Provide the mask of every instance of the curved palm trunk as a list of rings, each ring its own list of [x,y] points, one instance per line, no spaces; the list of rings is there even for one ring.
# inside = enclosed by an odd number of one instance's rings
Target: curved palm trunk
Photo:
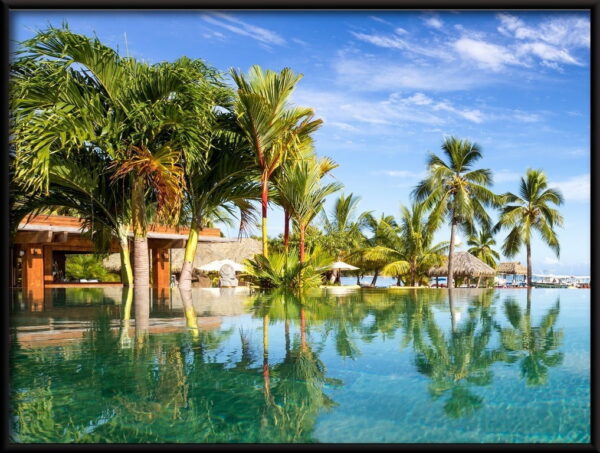
[[[449,247],[448,264],[448,269],[447,284],[448,288],[454,287],[454,280],[453,276],[454,272],[454,264],[453,260],[455,241],[457,221],[453,219],[451,225],[451,234]]]
[[[285,209],[284,212],[284,250],[286,254],[288,253],[289,249],[289,231],[290,215],[287,209]]]
[[[123,290],[122,297],[122,302],[123,310],[121,316],[121,324],[119,336],[119,341],[121,346],[126,347],[129,345],[130,339],[129,335],[130,323],[131,311],[133,299],[133,287],[127,287]]]
[[[401,286],[401,276],[398,275],[397,278],[397,286]]]
[[[360,275],[358,272],[356,276],[357,280],[356,284],[359,285],[360,285]]]
[[[531,248],[531,244],[527,242],[526,246],[527,258],[527,287],[530,288],[532,287],[532,265]]]
[[[134,265],[133,274],[135,286],[149,287],[149,262],[148,245],[146,233],[146,209],[144,183],[142,177],[134,177],[132,192],[132,210],[134,241]]]
[[[373,278],[371,282],[371,286],[375,286],[379,274],[379,270],[376,270],[374,274]]]
[[[129,243],[128,239],[126,235],[123,236],[119,235],[120,249],[121,273],[121,281],[125,287],[132,286],[134,282],[133,279],[133,274],[130,254]]]
[[[268,193],[268,179],[264,174],[261,181],[262,187],[261,199],[262,211],[262,244],[263,254],[266,258],[268,255],[268,245],[267,222]]]
[[[194,260],[196,253],[200,229],[199,224],[194,220],[191,225],[185,250],[183,263],[179,281],[179,288],[185,290],[191,290],[193,265]]]

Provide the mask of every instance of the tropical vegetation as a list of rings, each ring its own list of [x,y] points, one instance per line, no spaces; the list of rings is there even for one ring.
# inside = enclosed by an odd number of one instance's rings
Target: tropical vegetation
[[[269,287],[306,288],[328,282],[340,284],[341,271],[330,270],[326,262],[343,261],[355,266],[357,283],[363,275],[372,275],[371,286],[375,286],[379,275],[395,277],[398,285],[415,286],[428,284],[430,268],[448,265],[448,286],[454,286],[454,255],[459,231],[466,237],[470,253],[494,268],[500,258],[494,237],[500,230],[509,230],[501,252],[511,258],[525,245],[528,264],[528,283],[531,287],[531,236],[535,230],[558,256],[560,249],[556,229],[564,221],[556,208],[563,200],[559,190],[550,188],[542,170],[528,170],[521,182],[519,195],[492,192],[492,170],[476,166],[483,156],[479,144],[451,136],[442,141],[442,155],[429,154],[426,177],[413,188],[411,206],[400,206],[400,217],[357,210],[360,198],[352,193],[339,195],[327,210],[328,200],[344,186],[331,177],[338,164],[316,153],[314,134],[322,124],[312,108],[294,105],[290,100],[302,77],[287,67],[278,72],[252,66],[247,74],[231,69],[232,86],[226,82],[226,75],[199,59],[181,58],[173,62],[150,64],[120,54],[97,39],[74,33],[66,25],[61,28],[50,27],[21,44],[11,64],[10,89],[10,216],[12,232],[24,217],[38,213],[63,213],[80,216],[97,253],[105,253],[117,243],[121,256],[122,282],[126,285],[149,286],[149,265],[147,231],[149,223],[188,226],[189,231],[179,283],[182,289],[190,289],[199,233],[213,223],[238,221],[240,235],[252,230],[260,210],[262,253],[250,259],[248,275],[259,285]],[[268,210],[274,203],[284,210],[284,233],[280,238],[269,239],[267,225]],[[445,221],[450,227],[449,243],[434,240]],[[501,208],[499,219],[494,226],[490,208]]]

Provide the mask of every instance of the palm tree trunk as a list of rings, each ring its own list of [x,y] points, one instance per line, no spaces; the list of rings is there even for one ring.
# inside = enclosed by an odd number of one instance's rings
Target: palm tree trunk
[[[301,347],[303,351],[306,351],[307,347],[306,338],[306,324],[305,313],[303,308],[300,308],[300,319],[301,341]]]
[[[268,178],[264,174],[261,181],[262,187],[261,199],[262,211],[262,244],[263,254],[266,258],[268,255],[268,244],[267,221],[268,193]]]
[[[448,297],[449,305],[451,320],[451,328],[452,332],[455,332],[456,328],[456,324],[454,311],[453,298],[453,287],[449,286],[448,287]]]
[[[305,227],[304,225],[300,225],[299,232],[300,236],[299,247],[299,259],[301,263],[303,263],[305,259]]]
[[[529,241],[526,245],[527,259],[527,287],[530,288],[532,287],[532,264],[531,249],[531,245]]]
[[[416,273],[415,269],[411,269],[411,286],[416,286]]]
[[[132,191],[132,212],[134,239],[134,267],[133,271],[134,281],[134,286],[149,287],[149,262],[148,245],[146,231],[146,209],[144,183],[143,177],[134,177]]]
[[[264,386],[265,398],[268,399],[270,398],[270,376],[269,361],[268,357],[269,353],[269,316],[265,315],[263,318],[263,372]]]
[[[191,225],[186,245],[182,267],[179,282],[179,288],[185,290],[191,290],[193,264],[196,253],[200,228],[198,222],[193,221]]]
[[[182,289],[180,286],[180,293],[183,305],[184,310],[184,314],[186,321],[186,326],[191,332],[193,337],[195,338],[199,336],[199,331],[197,321],[197,316],[194,309],[193,304],[193,297],[191,289]]]
[[[397,279],[397,286],[401,286],[401,278],[398,274]]]
[[[380,270],[376,270],[374,274],[373,278],[371,282],[371,286],[375,286],[378,276],[379,272],[379,271]]]
[[[448,264],[448,269],[447,284],[448,288],[454,287],[454,281],[453,277],[454,271],[454,264],[453,260],[454,250],[456,231],[457,222],[453,219],[451,223],[451,234],[449,247]]]
[[[129,242],[126,234],[119,237],[120,247],[121,273],[121,278],[122,282],[125,287],[133,285],[133,274],[129,246]]]
[[[284,212],[284,250],[287,255],[289,248],[289,229],[290,217],[289,213],[287,209],[285,209]]]
[[[356,284],[359,285],[360,285],[360,273],[356,273],[358,274],[356,276],[357,280]]]
[[[476,288],[479,288],[480,286],[481,278],[481,274],[478,278]]]
[[[149,295],[149,286],[142,286],[134,285],[135,323],[135,330],[136,342],[138,346],[143,346],[148,335],[149,323],[150,302]]]

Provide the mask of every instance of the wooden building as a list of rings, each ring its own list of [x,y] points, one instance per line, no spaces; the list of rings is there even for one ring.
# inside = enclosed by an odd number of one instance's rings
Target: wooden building
[[[14,288],[22,288],[26,297],[31,300],[44,300],[44,290],[52,288],[95,286],[121,286],[121,283],[98,283],[65,282],[59,277],[65,273],[66,254],[94,253],[93,243],[83,235],[83,223],[79,218],[53,215],[40,215],[27,218],[21,223],[11,243],[10,252],[11,256],[10,285]],[[157,288],[166,288],[170,287],[171,269],[170,248],[184,248],[187,240],[189,229],[151,225],[148,229],[148,242],[151,273],[151,285]],[[199,242],[227,242],[232,240],[222,238],[218,228],[203,229],[199,237]],[[111,252],[120,252],[118,242],[114,239],[111,245]]]

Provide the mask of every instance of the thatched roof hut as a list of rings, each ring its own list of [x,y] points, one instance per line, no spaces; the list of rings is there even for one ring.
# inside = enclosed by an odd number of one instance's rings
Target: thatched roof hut
[[[496,270],[471,254],[467,252],[455,252],[453,257],[454,259],[454,277],[492,277],[496,275]],[[447,276],[448,272],[448,264],[446,263],[445,265],[433,268],[429,270],[428,275],[434,277]]]
[[[513,262],[503,262],[499,264],[496,270],[498,274],[515,275],[527,275],[527,268],[517,261]]]

